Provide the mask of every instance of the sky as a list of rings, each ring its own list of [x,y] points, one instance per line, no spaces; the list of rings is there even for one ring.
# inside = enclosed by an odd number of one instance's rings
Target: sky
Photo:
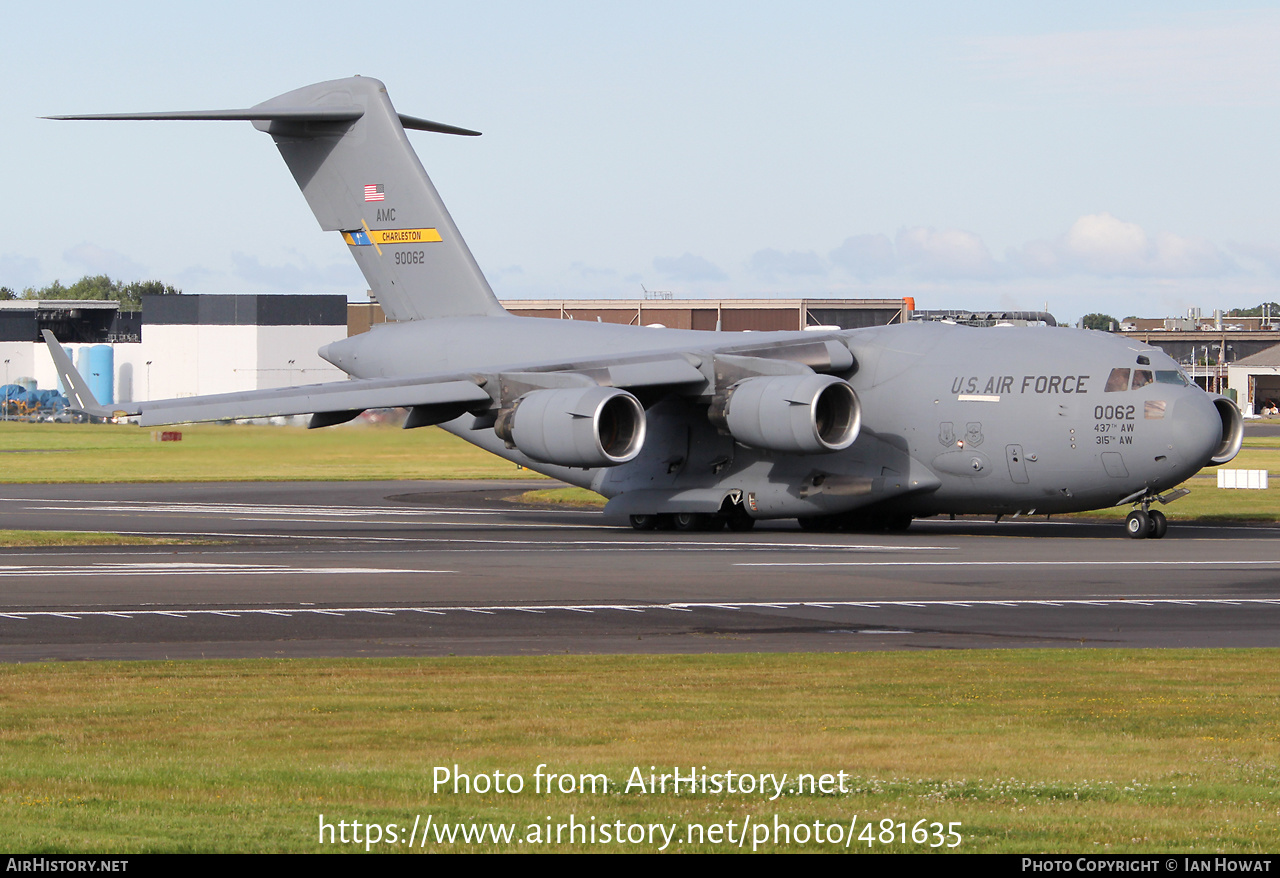
[[[343,293],[360,302],[367,288],[336,233],[321,232],[269,138],[243,122],[54,122],[40,115],[245,107],[309,83],[360,74],[382,80],[399,112],[484,131],[478,139],[412,132],[409,137],[499,298],[637,298],[648,288],[684,298],[914,298],[918,308],[1050,310],[1064,323],[1091,312],[1158,317],[1280,299],[1280,5],[1234,6],[1206,2],[946,3],[435,3],[72,3],[9,9],[0,38],[0,66],[10,84],[0,99],[1,285],[18,290],[103,272],[121,280],[158,279],[192,293]]]

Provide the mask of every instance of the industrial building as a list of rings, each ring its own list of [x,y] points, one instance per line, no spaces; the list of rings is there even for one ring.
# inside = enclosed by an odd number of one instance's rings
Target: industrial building
[[[1280,379],[1277,375],[1277,366],[1280,362],[1280,317],[1230,317],[1217,310],[1207,317],[1199,308],[1192,308],[1186,317],[1147,319],[1138,319],[1122,324],[1119,333],[1159,348],[1182,365],[1192,379],[1206,390],[1230,396],[1247,417],[1259,413],[1265,400],[1280,401]]]
[[[339,380],[346,374],[319,358],[316,350],[328,343],[363,331],[386,320],[378,303],[350,304],[340,295],[183,295],[143,296],[141,312],[120,312],[115,301],[51,300],[0,301],[0,357],[5,368],[5,382],[50,389],[59,385],[51,360],[44,350],[41,331],[51,329],[71,354],[101,402],[125,402],[249,390]],[[504,301],[511,314],[674,328],[769,331],[824,327],[856,328],[910,320],[911,300],[677,300],[661,297],[637,301]]]
[[[59,385],[52,362],[44,348],[41,332],[49,328],[70,352],[101,403],[112,403],[257,389],[340,380],[346,375],[317,356],[318,347],[347,336],[346,296],[339,295],[172,295],[143,297],[141,312],[120,312],[115,301],[49,300],[16,300],[0,302],[0,357],[5,369],[5,382],[49,388]]]
[[[713,331],[793,331],[819,327],[859,328],[910,320],[910,299],[793,299],[679,300],[659,294],[650,298],[634,300],[505,300],[501,304],[512,315],[593,321],[630,325]],[[372,325],[386,321],[381,307],[375,303],[350,305],[352,335],[366,330]]]
[[[41,331],[51,329],[71,354],[101,402],[125,402],[249,390],[342,380],[346,374],[318,357],[318,348],[386,321],[377,302],[348,304],[343,295],[184,295],[144,296],[141,312],[122,312],[115,301],[51,300],[0,300],[0,351],[5,383],[47,389],[59,386],[51,360],[43,348]],[[647,298],[631,300],[508,300],[501,303],[513,315],[699,330],[766,331],[864,327],[917,320],[945,320],[983,326],[1004,323],[1056,325],[1052,315],[1040,312],[920,311],[911,299],[770,299],[683,300],[651,292]],[[1187,317],[1132,321],[1121,326],[1120,333],[1160,348],[1177,360],[1202,387],[1234,397],[1247,416],[1269,401],[1280,402],[1280,319],[1207,317],[1194,308]]]

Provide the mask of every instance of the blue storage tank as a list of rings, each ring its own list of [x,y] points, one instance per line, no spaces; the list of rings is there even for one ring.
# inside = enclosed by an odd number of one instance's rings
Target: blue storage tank
[[[88,369],[83,374],[91,392],[100,404],[109,405],[114,403],[114,349],[108,345],[95,345],[88,349],[87,363]]]

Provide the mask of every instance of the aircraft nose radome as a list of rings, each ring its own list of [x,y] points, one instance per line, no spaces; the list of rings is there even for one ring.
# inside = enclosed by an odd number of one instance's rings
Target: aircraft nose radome
[[[1223,427],[1222,420],[1209,394],[1193,393],[1176,400],[1169,415],[1171,427],[1171,440],[1175,454],[1184,462],[1198,469],[1208,464],[1223,442]]]

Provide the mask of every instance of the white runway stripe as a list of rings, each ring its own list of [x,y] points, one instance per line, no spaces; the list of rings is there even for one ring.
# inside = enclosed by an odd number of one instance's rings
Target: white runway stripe
[[[451,574],[457,572],[450,570],[420,570],[389,568],[343,567],[300,567],[287,565],[202,563],[192,562],[138,562],[134,563],[96,563],[79,567],[62,566],[6,565],[0,566],[0,577],[110,577],[200,575],[367,575],[393,573],[407,574]]]
[[[161,610],[144,607],[110,610],[23,610],[11,608],[0,611],[0,618],[23,620],[42,618],[84,619],[98,617],[108,617],[132,620],[148,616],[187,618],[206,616],[338,616],[362,614],[378,615],[470,613],[484,615],[512,612],[544,614],[556,611],[586,613],[612,610],[633,613],[642,613],[654,610],[682,611],[709,610],[885,609],[980,608],[1017,608],[1022,606],[1107,608],[1124,606],[1137,607],[1192,607],[1278,605],[1280,597],[1262,598],[1199,598],[1155,599],[1151,598],[987,600],[928,600],[757,602],[679,602],[656,604],[596,604],[532,605],[527,604],[423,607],[362,606],[316,608],[312,607],[229,607],[216,609],[175,607]]]
[[[226,504],[129,501],[113,501],[101,502],[44,500],[38,501],[9,500],[0,502],[17,503],[32,503],[25,508],[33,511],[138,513],[257,516],[264,515],[283,517],[318,517],[322,518],[367,516],[384,517],[437,516],[443,515],[482,516],[517,514],[565,515],[584,511],[565,509],[532,509],[513,506],[509,509],[411,506],[395,507]]]
[[[1133,566],[1138,567],[1171,566],[1182,567],[1193,566],[1227,568],[1257,568],[1264,564],[1280,565],[1280,560],[1106,560],[1082,558],[1071,560],[1012,560],[966,561],[959,560],[925,561],[906,560],[898,561],[821,561],[736,562],[733,566],[742,567],[946,567],[950,568],[971,567],[1020,567],[1053,566],[1085,567],[1092,566]]]

